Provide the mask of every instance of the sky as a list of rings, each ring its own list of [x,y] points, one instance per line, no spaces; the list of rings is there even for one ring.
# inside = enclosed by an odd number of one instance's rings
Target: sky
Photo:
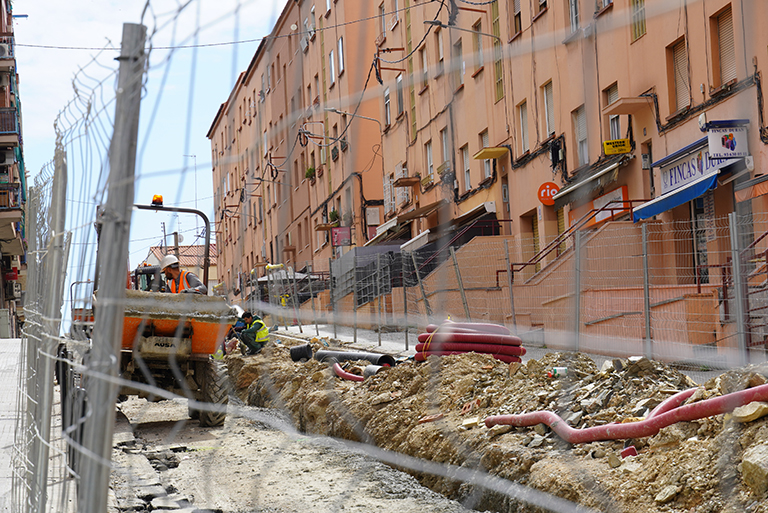
[[[93,84],[107,76],[104,88],[114,97],[117,50],[100,50],[107,45],[119,49],[122,36],[122,23],[140,23],[145,5],[149,5],[144,18],[154,48],[194,44],[197,26],[197,43],[203,46],[197,48],[155,49],[151,52],[145,95],[141,107],[135,203],[149,204],[153,194],[163,194],[166,205],[201,209],[213,221],[213,196],[210,143],[206,134],[221,103],[225,102],[238,74],[245,70],[259,44],[258,39],[268,34],[283,6],[284,1],[264,0],[77,0],[71,3],[58,0],[14,0],[16,56],[23,124],[24,156],[30,184],[54,155],[56,134],[53,124],[64,107]],[[95,215],[93,186],[98,183],[99,159],[79,148],[80,140],[68,147],[69,186],[67,227],[74,232],[73,240],[96,241],[93,237],[77,237],[91,230]],[[182,215],[177,218],[165,214],[135,211],[132,220],[130,265],[134,267],[146,257],[149,247],[163,241],[163,221],[168,234],[178,230],[184,239],[182,244],[201,243],[202,224],[193,216]],[[71,258],[70,274],[87,278],[90,270],[78,268],[78,258]],[[58,125],[77,122],[69,114]],[[114,104],[108,102],[104,110],[113,116]],[[76,89],[72,80],[81,68]],[[250,40],[241,44],[218,44]]]

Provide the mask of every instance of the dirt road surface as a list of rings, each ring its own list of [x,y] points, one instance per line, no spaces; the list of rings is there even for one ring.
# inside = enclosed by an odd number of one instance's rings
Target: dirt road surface
[[[327,438],[309,437],[292,431],[274,411],[231,404],[229,409],[242,411],[242,416],[230,415],[222,428],[200,428],[197,421],[188,419],[186,400],[151,402],[133,397],[120,404],[116,429],[110,512],[172,508],[182,511],[234,513],[245,512],[381,512],[414,513],[423,511],[453,513],[469,511],[459,504],[419,485],[414,478],[362,454],[351,451],[340,442]]]

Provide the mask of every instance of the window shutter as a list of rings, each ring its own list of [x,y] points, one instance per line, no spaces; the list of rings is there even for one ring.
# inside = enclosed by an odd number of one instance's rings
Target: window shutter
[[[521,9],[521,0],[514,0],[514,14],[516,14],[520,13]]]
[[[389,213],[394,210],[394,206],[392,203],[392,184],[391,175],[384,177],[384,200],[385,214]]]
[[[721,85],[726,84],[737,77],[736,68],[732,11],[729,9],[718,17],[718,30]]]
[[[521,148],[523,153],[529,150],[528,122],[527,113],[527,102],[523,102],[520,106],[520,110],[521,136]]]
[[[402,187],[395,187],[396,195],[396,205],[402,205],[406,200],[406,188]],[[395,181],[403,176],[403,163],[397,163],[395,170]]]
[[[619,99],[618,89],[619,88],[615,85],[608,89],[607,94],[608,92],[607,97],[608,103],[609,105],[613,103]]]
[[[682,109],[690,104],[690,97],[688,87],[688,64],[686,50],[686,42],[684,40],[675,45],[673,49],[674,59],[675,89],[676,101],[676,110]]]

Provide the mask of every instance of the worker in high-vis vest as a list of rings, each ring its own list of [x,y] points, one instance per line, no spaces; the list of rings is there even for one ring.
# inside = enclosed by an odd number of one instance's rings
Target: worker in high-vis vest
[[[240,339],[242,343],[241,350],[244,355],[253,355],[259,353],[269,340],[269,331],[265,324],[259,316],[253,316],[249,311],[243,313],[242,318],[246,326],[240,333]]]
[[[166,292],[175,293],[193,293],[205,295],[208,293],[208,289],[196,275],[180,268],[179,259],[174,255],[166,255],[162,260],[160,266],[166,278]]]

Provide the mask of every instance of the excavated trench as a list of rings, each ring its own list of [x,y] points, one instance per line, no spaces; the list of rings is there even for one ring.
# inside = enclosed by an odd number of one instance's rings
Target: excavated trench
[[[537,507],[524,498],[518,484],[599,511],[683,511],[687,512],[768,511],[766,494],[768,454],[763,462],[761,449],[768,441],[767,418],[727,414],[674,424],[644,438],[568,445],[543,424],[521,428],[506,426],[485,427],[482,421],[489,416],[551,410],[576,429],[642,420],[657,406],[680,391],[701,385],[683,404],[689,404],[768,383],[768,367],[754,367],[726,373],[699,385],[673,368],[643,358],[610,361],[600,370],[588,356],[576,353],[551,353],[523,364],[504,364],[489,356],[472,353],[429,358],[423,363],[408,361],[359,382],[340,379],[327,365],[316,361],[292,362],[288,345],[272,344],[253,357],[226,356],[235,394],[248,405],[280,409],[303,432],[362,442],[402,455],[441,465],[445,475],[424,471],[405,458],[400,466],[416,477],[423,485],[477,510],[508,511],[558,510],[544,499]],[[461,474],[457,470],[479,470],[512,483],[505,491],[488,478],[480,484],[450,478]],[[568,367],[564,378],[549,378],[546,372],[554,367]],[[361,375],[366,362],[360,362],[346,371]],[[624,447],[634,447],[638,455],[622,458]]]

